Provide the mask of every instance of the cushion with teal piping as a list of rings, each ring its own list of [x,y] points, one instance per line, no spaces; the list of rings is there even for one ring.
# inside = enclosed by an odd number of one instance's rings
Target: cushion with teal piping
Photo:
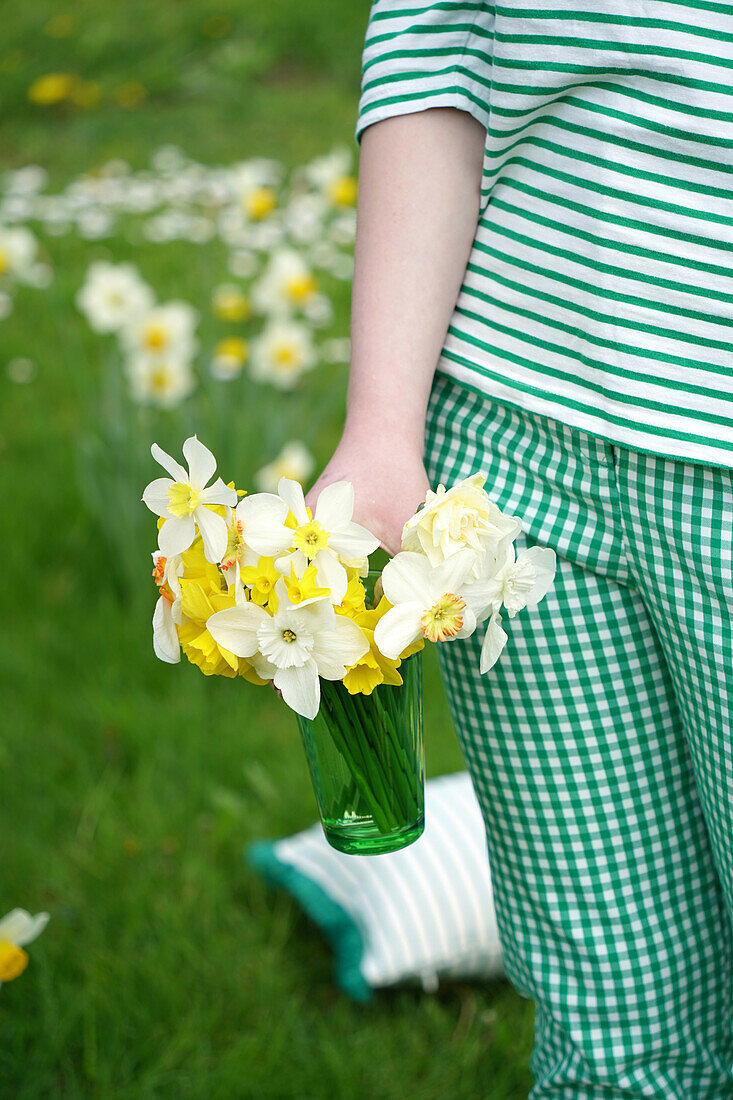
[[[344,854],[329,846],[319,823],[287,838],[251,841],[244,852],[249,865],[273,884],[287,890],[322,931],[334,950],[334,980],[354,1001],[373,1001],[375,989],[402,983],[419,983],[426,992],[435,992],[441,979],[482,980],[503,975],[502,952],[494,911],[484,823],[469,774],[460,772],[431,779],[426,784],[425,832],[411,846],[395,852],[368,857]]]

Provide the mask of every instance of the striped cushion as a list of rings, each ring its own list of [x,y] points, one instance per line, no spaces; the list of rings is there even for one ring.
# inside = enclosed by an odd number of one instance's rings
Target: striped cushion
[[[251,843],[246,850],[247,862],[271,881],[288,889],[325,933],[335,950],[335,981],[356,1001],[372,1000],[374,989],[406,981],[419,981],[426,992],[436,991],[440,977],[459,979],[484,979],[503,975],[500,943],[494,913],[484,824],[468,773],[461,772],[429,780],[426,784],[426,826],[423,835],[406,849],[384,855],[357,857],[339,852],[328,844],[319,823],[289,838]]]

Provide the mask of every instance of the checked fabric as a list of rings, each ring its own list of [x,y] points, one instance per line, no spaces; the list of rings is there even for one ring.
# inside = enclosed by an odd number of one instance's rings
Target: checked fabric
[[[530,1066],[535,1081],[529,1100],[658,1097],[667,1100],[721,1100],[733,1097],[733,622],[733,469],[696,464],[625,448],[571,426],[500,402],[438,372],[434,379],[426,425],[426,468],[433,488],[486,470],[486,489],[501,509],[520,515],[524,529],[515,546],[548,545],[559,555],[554,585],[537,607],[502,620],[510,639],[496,665],[483,677],[478,672],[481,634],[438,647],[454,724],[485,822],[497,920],[509,979],[520,994],[535,1001],[535,1034]]]

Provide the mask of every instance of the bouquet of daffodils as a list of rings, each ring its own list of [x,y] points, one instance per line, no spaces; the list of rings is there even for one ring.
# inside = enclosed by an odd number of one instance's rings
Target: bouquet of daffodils
[[[484,630],[479,669],[484,674],[496,662],[507,640],[500,611],[503,607],[510,617],[544,597],[556,571],[554,551],[534,546],[516,555],[513,543],[522,528],[520,518],[501,511],[484,490],[485,475],[477,473],[447,489],[440,485],[403,527],[402,550],[387,562],[372,591],[368,593],[369,555],[379,547],[379,539],[353,521],[354,493],[350,481],[333,482],[320,493],[312,515],[299,482],[281,477],[277,493],[246,494],[217,477],[215,457],[194,435],[183,443],[184,466],[153,443],[152,454],[168,475],[148,484],[141,499],[159,518],[153,575],[160,593],[152,621],[155,655],[169,663],[179,662],[181,651],[207,675],[241,676],[255,685],[273,684],[301,720],[310,721],[325,710],[346,771],[383,833],[390,831],[400,817],[416,811],[409,755],[400,737],[400,668],[428,642],[448,643]]]

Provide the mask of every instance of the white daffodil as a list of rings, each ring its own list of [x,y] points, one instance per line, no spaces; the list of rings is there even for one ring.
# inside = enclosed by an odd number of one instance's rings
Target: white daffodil
[[[130,354],[173,359],[186,362],[192,359],[197,349],[195,331],[199,316],[198,311],[189,304],[181,301],[173,301],[164,304],[156,305],[132,318],[120,331],[121,340]]]
[[[211,375],[219,381],[229,381],[240,375],[249,353],[249,344],[244,338],[236,336],[229,336],[219,341],[215,348],[210,364]]]
[[[181,605],[182,594],[179,581],[184,571],[182,560],[179,555],[167,559],[159,550],[152,553],[154,566],[153,577],[159,590],[159,596],[153,616],[153,646],[155,654],[159,659],[167,663],[178,663],[180,659],[180,645],[175,627],[183,625],[185,619]]]
[[[272,680],[289,706],[304,717],[314,719],[320,704],[320,678],[338,681],[345,676],[347,667],[357,662],[369,650],[369,642],[360,627],[346,616],[336,615],[328,597],[313,597],[294,604],[289,600],[283,577],[277,583],[278,610],[273,616],[252,601],[213,614],[207,621],[207,628],[215,642],[237,656],[249,659],[261,679]]]
[[[224,518],[211,510],[211,505],[236,505],[236,491],[227,487],[220,476],[212,486],[208,485],[216,470],[216,461],[213,454],[193,435],[183,443],[183,454],[189,465],[188,471],[155,443],[151,447],[151,454],[172,477],[156,479],[147,485],[142,498],[150,510],[165,520],[159,531],[158,542],[160,550],[167,558],[181,554],[192,545],[197,525],[202,536],[205,555],[208,561],[218,565],[224,555],[227,544],[227,525]]]
[[[333,149],[329,154],[315,158],[304,166],[304,174],[309,183],[320,191],[334,205],[339,207],[356,205],[357,181],[353,173],[353,159],[351,151],[347,146],[343,145]]]
[[[434,643],[468,637],[475,630],[478,618],[486,603],[486,595],[481,586],[469,580],[474,562],[474,554],[468,550],[461,550],[436,566],[432,566],[423,554],[407,551],[400,552],[385,565],[382,574],[384,596],[393,605],[376,625],[374,637],[377,647],[385,657],[396,661],[410,645],[421,637]]]
[[[298,526],[292,533],[293,552],[276,560],[275,565],[280,572],[289,574],[293,564],[297,576],[301,576],[307,566],[312,563],[317,567],[318,584],[330,588],[332,603],[339,604],[346,593],[348,578],[342,561],[350,564],[367,556],[379,547],[379,539],[362,526],[352,522],[354,503],[353,483],[344,480],[333,483],[322,490],[316,503],[315,515],[311,518],[306,507],[302,487],[298,482],[282,477],[277,487],[279,495],[289,505]]]
[[[262,314],[288,316],[295,309],[302,309],[316,294],[318,287],[317,281],[301,254],[292,248],[282,248],[272,254],[264,271],[253,287],[251,295],[254,307]]]
[[[240,322],[248,319],[251,313],[251,304],[249,299],[238,285],[230,283],[224,283],[214,288],[212,292],[212,311],[218,319],[228,322]]]
[[[117,332],[139,315],[151,309],[154,303],[153,292],[141,277],[136,267],[129,263],[112,264],[105,261],[98,261],[91,264],[87,270],[84,283],[76,296],[76,304],[93,330],[99,333]]]
[[[282,553],[293,545],[293,530],[284,524],[290,507],[279,495],[267,493],[259,493],[246,496],[240,500],[235,509],[227,508],[227,545],[221,560],[221,566],[229,585],[238,581],[237,567],[241,569],[251,565],[256,565],[260,557],[274,557]]]
[[[513,543],[508,541],[502,544],[494,570],[490,576],[484,576],[476,586],[482,605],[478,612],[479,622],[490,611],[490,616],[482,646],[480,661],[480,673],[486,673],[500,656],[508,637],[501,625],[500,607],[504,606],[510,618],[525,607],[533,608],[546,594],[554,578],[556,567],[556,554],[551,548],[532,547],[523,549],[516,557]]]
[[[24,226],[9,228],[0,226],[0,277],[5,275],[24,281],[32,270],[35,263],[38,250],[38,243],[33,233]]]
[[[439,485],[437,491],[428,490],[425,503],[404,525],[402,537],[402,549],[408,551],[421,551],[434,566],[444,561],[457,551],[469,549],[475,553],[474,577],[479,577],[484,556],[488,552],[495,553],[501,544],[516,537],[521,530],[521,522],[518,516],[509,515],[501,511],[484,490],[485,474],[477,473],[459,482],[447,490],[444,485]]]
[[[138,356],[127,362],[125,370],[130,384],[132,399],[141,404],[153,404],[163,408],[172,408],[181,403],[195,388],[195,378],[190,363],[173,358],[163,357]]]
[[[497,570],[484,579],[485,593],[492,602],[492,611],[498,611],[503,604],[511,618],[525,607],[534,607],[546,594],[554,578],[556,567],[556,556],[553,549],[535,546],[522,550],[516,557],[514,543],[508,542],[503,546]]]
[[[273,461],[262,467],[254,474],[254,482],[259,490],[275,492],[281,477],[294,480],[302,483],[307,481],[316,465],[313,455],[303,443],[295,439],[287,443]]]
[[[33,916],[24,909],[16,908],[0,919],[0,984],[17,978],[25,969],[28,963],[28,955],[22,948],[37,938],[45,928],[50,916],[44,911]]]
[[[281,389],[293,389],[303,373],[316,365],[317,357],[310,328],[302,323],[282,319],[270,321],[252,342],[250,366],[251,377],[256,380],[269,382]]]

